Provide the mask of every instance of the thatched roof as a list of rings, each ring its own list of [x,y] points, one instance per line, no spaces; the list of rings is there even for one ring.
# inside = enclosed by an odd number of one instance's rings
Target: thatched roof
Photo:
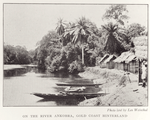
[[[102,59],[98,62],[101,63],[110,56],[107,54],[106,54],[101,58]]]
[[[116,56],[112,55],[111,55],[103,62],[106,63],[107,63],[116,58]]]
[[[118,57],[114,60],[114,62],[119,63],[124,62],[128,63],[136,58],[136,57],[133,52],[127,51],[129,52],[124,52]]]
[[[137,57],[136,58],[135,54],[131,54],[125,61],[125,63],[127,63],[131,62],[131,61],[136,59]]]
[[[132,39],[134,43],[135,47],[135,55],[140,59],[146,59],[149,57],[147,56],[148,50],[148,37],[146,36],[139,36],[141,37],[137,37],[133,39]]]

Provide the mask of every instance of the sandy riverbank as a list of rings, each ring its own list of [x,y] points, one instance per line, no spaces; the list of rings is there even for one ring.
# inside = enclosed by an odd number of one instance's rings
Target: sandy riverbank
[[[103,85],[99,87],[103,88],[101,89],[103,90],[99,92],[108,93],[107,95],[91,99],[85,100],[78,105],[81,106],[147,106],[147,91],[148,93],[147,87],[144,88],[138,85],[138,75],[130,73],[128,77],[128,75],[124,75],[124,72],[119,70],[111,69],[102,69],[97,66],[98,67],[90,67],[86,68],[86,71],[82,73],[79,73],[80,76],[89,79],[93,79],[93,82],[96,83],[103,83]]]

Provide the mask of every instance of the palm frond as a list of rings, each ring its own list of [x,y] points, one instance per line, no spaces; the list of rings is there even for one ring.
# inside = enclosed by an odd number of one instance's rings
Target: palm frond
[[[107,26],[102,25],[102,28],[108,31],[110,31],[110,28]]]
[[[61,35],[65,32],[65,28],[67,25],[63,20],[62,18],[59,18],[57,23],[56,32],[60,35]]]
[[[72,40],[72,43],[76,43],[78,39],[79,35],[78,34],[74,36]]]

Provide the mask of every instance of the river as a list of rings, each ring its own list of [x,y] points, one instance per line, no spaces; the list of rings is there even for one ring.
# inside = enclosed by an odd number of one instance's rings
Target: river
[[[3,106],[8,107],[31,107],[42,106],[40,107],[47,106],[77,106],[80,101],[74,99],[70,100],[58,100],[52,101],[43,99],[39,97],[32,95],[32,93],[59,93],[60,91],[64,91],[65,87],[61,87],[56,85],[57,82],[61,82],[78,83],[92,83],[92,80],[84,79],[77,75],[72,75],[64,73],[51,73],[47,71],[41,71],[35,67],[29,67],[25,66],[21,68],[6,69],[4,70],[3,89]],[[87,87],[84,92],[87,93],[95,93],[101,90],[100,89],[100,88],[91,87]]]

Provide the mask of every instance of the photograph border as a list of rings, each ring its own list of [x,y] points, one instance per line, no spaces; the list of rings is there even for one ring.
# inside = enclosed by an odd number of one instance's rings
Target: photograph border
[[[30,5],[28,4],[32,5],[30,4],[35,5],[97,5],[95,6],[102,5],[118,5],[116,4],[125,5],[147,5],[147,23],[148,37],[147,35],[148,39],[147,41],[148,47],[147,45],[148,49],[147,48],[148,52],[147,50],[148,55],[147,53],[147,58],[149,58],[149,4],[137,4],[125,3],[127,4],[119,3],[111,3],[107,4],[101,3],[3,3],[3,52],[4,50],[4,22],[5,24],[4,15],[4,5],[11,4],[21,4]],[[51,106],[47,105],[47,106],[46,105],[42,106],[43,105],[37,106],[39,105],[35,106],[34,105],[32,106],[33,105],[29,106],[19,106],[21,105],[17,106],[4,106],[4,81],[2,85],[3,91],[2,89],[3,93],[3,99],[2,103],[3,107],[9,108],[9,107],[63,107],[61,108],[66,107],[100,107],[98,108],[105,107],[109,107],[111,108],[116,107],[120,107],[118,108],[123,107],[148,107],[149,105],[149,81],[148,82],[148,87],[147,91],[148,97],[147,106],[66,106],[68,105],[64,106]],[[4,70],[4,56],[3,58],[3,72]],[[4,72],[3,74],[3,81],[4,79]],[[149,59],[148,61],[148,66],[149,64]],[[149,66],[148,68],[148,73],[149,71]],[[149,79],[149,75],[148,74],[148,79]]]

